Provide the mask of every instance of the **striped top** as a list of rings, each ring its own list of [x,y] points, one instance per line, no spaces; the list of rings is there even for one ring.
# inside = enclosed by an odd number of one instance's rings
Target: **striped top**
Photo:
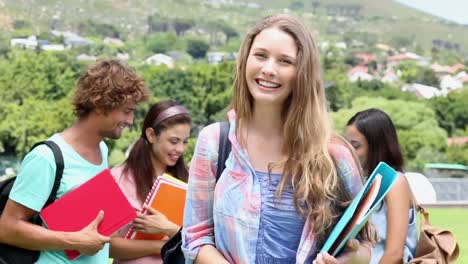
[[[246,151],[242,148],[235,135],[236,124],[234,110],[228,113],[230,124],[229,139],[232,144],[232,149],[226,161],[226,167],[216,184],[216,173],[218,154],[219,130],[219,123],[212,124],[202,129],[199,134],[189,172],[189,179],[184,217],[184,226],[182,234],[182,249],[186,258],[186,263],[192,263],[202,245],[214,245],[230,263],[241,264],[255,263],[261,213],[261,190],[259,181],[255,181],[255,172],[248,158]],[[329,151],[334,158],[338,173],[352,196],[356,195],[362,187],[362,182],[352,156],[347,147],[337,144],[330,144]],[[303,263],[310,258],[314,259],[317,251],[312,219],[307,218],[301,233],[301,237],[296,255],[296,263]]]

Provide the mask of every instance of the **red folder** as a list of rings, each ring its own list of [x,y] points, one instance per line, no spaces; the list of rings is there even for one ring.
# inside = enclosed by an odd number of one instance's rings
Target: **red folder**
[[[148,206],[164,214],[169,220],[182,227],[187,184],[167,174],[164,174],[158,177],[155,182],[144,203],[144,206]],[[126,236],[127,239],[146,240],[160,240],[164,238],[165,234],[145,234],[136,232],[132,226]],[[144,207],[141,212],[143,214],[147,214],[147,211]]]
[[[130,204],[118,185],[113,178],[108,168],[101,172],[86,182],[74,189],[70,191],[40,212],[41,218],[50,230],[72,232],[79,231],[85,227],[96,218],[100,210],[104,210],[104,217],[98,228],[98,232],[103,235],[108,236],[133,220],[136,216],[136,211]],[[77,259],[80,255],[78,251],[70,250],[65,250],[67,257],[72,260]]]

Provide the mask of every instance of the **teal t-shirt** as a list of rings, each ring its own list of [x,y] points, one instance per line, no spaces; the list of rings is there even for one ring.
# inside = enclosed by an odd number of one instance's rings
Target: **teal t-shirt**
[[[21,165],[21,168],[11,192],[9,198],[29,208],[39,212],[45,204],[50,194],[54,182],[56,166],[54,157],[50,148],[44,145],[40,145],[26,155]],[[99,165],[92,164],[86,160],[80,155],[69,145],[65,141],[58,133],[48,139],[55,142],[60,148],[62,152],[64,160],[64,168],[63,175],[57,197],[60,197],[69,191],[85,182],[104,169],[108,168],[108,164],[107,160],[108,152],[107,145],[103,142],[99,143],[103,162]],[[95,264],[108,263],[109,255],[109,246],[107,242],[103,249],[93,256],[82,255],[74,261],[70,261],[62,250],[58,251],[41,251],[40,257],[37,263],[42,264],[48,264],[52,263]]]

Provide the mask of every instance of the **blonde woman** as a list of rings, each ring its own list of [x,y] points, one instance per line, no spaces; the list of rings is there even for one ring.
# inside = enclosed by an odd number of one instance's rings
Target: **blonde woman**
[[[228,115],[230,124],[229,139],[232,145],[232,150],[226,162],[226,167],[217,183],[215,178],[218,152],[219,124],[210,125],[200,132],[189,172],[189,182],[184,222],[182,247],[187,263],[282,263],[368,263],[370,252],[368,245],[356,243],[354,249],[335,258],[326,253],[317,254],[328,234],[342,212],[344,204],[363,187],[358,166],[354,160],[350,151],[342,142],[334,139],[327,111],[318,55],[313,38],[300,21],[288,15],[274,15],[262,19],[247,35],[240,48],[234,85],[234,94]]]

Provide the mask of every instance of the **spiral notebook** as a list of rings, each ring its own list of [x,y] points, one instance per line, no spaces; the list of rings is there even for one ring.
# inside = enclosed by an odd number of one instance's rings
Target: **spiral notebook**
[[[108,236],[127,224],[133,220],[136,216],[136,212],[129,202],[112,176],[109,169],[105,169],[81,185],[70,191],[45,208],[40,212],[40,216],[45,224],[50,230],[70,232],[80,231],[96,218],[100,210],[104,210],[104,217],[98,227],[98,232],[103,235]],[[72,260],[77,259],[80,255],[79,251],[69,250],[65,250],[67,257]]]
[[[187,187],[186,183],[167,174],[163,174],[157,178],[145,200],[141,213],[148,214],[148,213],[144,206],[148,206],[158,211],[166,216],[171,221],[180,226],[182,226],[185,201]],[[126,234],[126,239],[151,240],[160,240],[164,238],[165,234],[145,234],[136,232],[132,226]]]
[[[321,252],[327,252],[334,256],[338,255],[341,250],[349,239],[354,238],[364,226],[371,216],[374,211],[378,208],[380,204],[395,182],[398,177],[398,173],[384,162],[380,162],[370,176],[361,190],[352,201],[333,229],[321,250]]]

